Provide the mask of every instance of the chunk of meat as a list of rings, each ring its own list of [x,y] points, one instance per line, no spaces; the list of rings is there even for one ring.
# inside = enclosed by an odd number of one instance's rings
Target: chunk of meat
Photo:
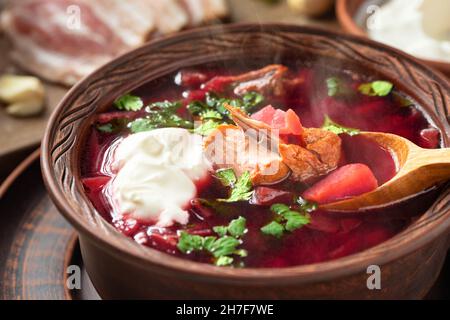
[[[272,148],[280,156],[281,160],[292,172],[291,179],[295,181],[304,182],[310,182],[312,178],[319,177],[328,173],[337,168],[342,156],[341,140],[339,136],[331,132],[325,130],[314,128],[302,128],[299,119],[293,111],[294,117],[298,119],[298,125],[300,125],[302,132],[300,144],[287,144],[281,139],[274,138],[271,131],[272,127],[264,122],[253,119],[248,116],[239,109],[225,104],[225,108],[229,111],[232,118],[238,126],[244,129],[246,136],[256,132],[258,136],[266,136],[265,140],[270,140],[272,144],[276,144],[278,148]],[[268,112],[275,116],[277,111],[273,112],[269,107]],[[287,121],[284,119],[285,126]],[[261,118],[266,118],[262,115]]]
[[[300,120],[296,113],[291,109],[284,111],[280,109],[275,109],[270,105],[269,105],[252,115],[251,118],[268,124],[271,128],[279,130],[280,137],[283,142],[288,143],[295,143],[303,146],[304,143],[302,135],[304,130]]]
[[[230,125],[221,125],[208,136],[204,142],[205,153],[208,160],[214,165],[215,169],[232,168],[237,176],[243,175],[241,174],[249,170],[253,185],[267,185],[274,184],[283,180],[289,175],[289,169],[281,160],[278,154],[269,148],[269,145],[249,137],[238,127]]]
[[[261,69],[234,76],[218,76],[205,83],[204,88],[205,91],[225,92],[231,87],[236,95],[243,95],[246,93],[253,91],[259,92],[263,94],[273,94],[276,96],[283,94],[283,80],[284,76],[288,70],[288,68],[282,65],[269,65]]]
[[[331,132],[316,128],[304,128],[303,137],[305,143],[305,147],[293,144],[280,144],[279,148],[279,152],[283,161],[292,171],[291,179],[302,182],[307,182],[316,177],[324,175],[336,169],[341,158],[341,140],[339,136]]]
[[[378,183],[373,173],[369,167],[363,164],[349,164],[338,169],[316,184],[304,192],[303,197],[308,200],[316,202],[320,204],[324,204],[346,199],[352,197],[357,196],[372,191],[378,187]]]

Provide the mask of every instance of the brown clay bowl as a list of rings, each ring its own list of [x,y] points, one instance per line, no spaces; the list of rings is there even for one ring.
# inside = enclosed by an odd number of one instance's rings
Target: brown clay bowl
[[[450,146],[450,127],[447,121],[450,104],[450,87],[443,77],[401,52],[366,39],[304,27],[278,24],[264,25],[249,24],[220,26],[189,31],[153,42],[120,57],[95,72],[72,88],[52,115],[42,146],[42,164],[45,181],[53,201],[62,213],[78,231],[84,263],[95,287],[103,298],[336,298],[421,298],[426,294],[440,272],[449,246],[450,216],[450,188],[446,187],[434,205],[412,225],[390,240],[363,252],[330,262],[282,269],[242,269],[222,268],[184,260],[141,246],[120,234],[98,215],[84,193],[80,180],[79,157],[86,133],[96,112],[105,108],[117,97],[149,81],[182,68],[204,63],[230,61],[239,64],[249,58],[267,63],[282,62],[287,58],[328,64],[333,62],[343,66],[378,75],[393,82],[402,90],[417,100],[442,133],[444,145]],[[367,289],[367,267],[376,264],[381,268],[382,290]]]
[[[336,7],[336,14],[342,28],[347,32],[354,35],[363,36],[368,36],[364,26],[368,16],[365,9],[370,5],[377,4],[381,4],[387,0],[375,0],[370,1],[366,0],[337,0]],[[440,71],[450,78],[450,63],[443,62],[426,59],[417,58],[422,62]]]

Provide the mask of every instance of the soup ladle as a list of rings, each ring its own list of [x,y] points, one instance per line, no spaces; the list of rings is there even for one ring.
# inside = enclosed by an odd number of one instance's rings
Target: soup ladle
[[[376,132],[361,132],[360,135],[374,141],[383,148],[389,151],[395,162],[396,166],[396,175],[391,179],[373,191],[348,199],[321,205],[320,207],[326,210],[335,211],[359,211],[372,209],[404,200],[426,191],[428,189],[433,186],[446,181],[450,179],[450,148],[434,149],[425,149],[421,148],[410,141],[400,136],[392,134]]]
[[[432,149],[425,149],[418,146],[403,137],[393,134],[377,132],[360,132],[359,135],[363,136],[375,142],[384,149],[389,151],[395,162],[396,168],[396,175],[391,179],[373,191],[347,199],[320,205],[319,207],[326,210],[338,212],[351,212],[368,210],[373,209],[404,200],[426,191],[429,188],[440,183],[450,180],[450,148]],[[240,110],[229,105],[225,105],[235,123],[244,130],[249,129],[259,130],[263,128],[270,132],[270,127],[264,123],[254,120],[243,114]],[[273,135],[267,134],[267,140],[276,139]]]

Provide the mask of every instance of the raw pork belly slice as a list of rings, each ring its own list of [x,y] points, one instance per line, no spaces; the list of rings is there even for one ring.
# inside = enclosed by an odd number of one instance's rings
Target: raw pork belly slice
[[[100,17],[95,12],[100,9],[88,4],[95,3],[81,0],[61,0],[57,1],[39,0],[33,0],[15,3],[2,13],[1,20],[2,27],[15,44],[12,54],[15,61],[25,68],[49,80],[71,85],[84,76],[121,53],[129,49],[130,45],[124,37],[124,33],[113,29]],[[72,5],[76,5],[80,8],[81,16],[80,29],[68,28],[67,8]],[[118,17],[119,21],[118,26],[126,24],[126,19]]]
[[[12,1],[0,16],[1,27],[14,43],[13,59],[24,68],[51,81],[71,85],[97,68],[117,56],[144,43],[150,36],[175,32],[190,25],[196,25],[224,15],[228,11],[224,0],[97,0],[25,0],[21,1]],[[80,7],[80,29],[68,28],[69,7],[74,5]]]

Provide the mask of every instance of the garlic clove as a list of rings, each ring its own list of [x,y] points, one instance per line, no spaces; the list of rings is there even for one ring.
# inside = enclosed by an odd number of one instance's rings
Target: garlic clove
[[[23,117],[32,116],[38,114],[42,112],[44,108],[44,99],[42,98],[38,98],[34,97],[34,98],[27,100],[13,103],[8,106],[7,105],[6,112],[9,114],[13,116],[19,117]]]
[[[23,101],[40,100],[44,99],[45,92],[44,87],[42,83],[38,78],[30,76],[6,75],[0,77],[0,100],[1,100],[8,104],[12,104]]]

